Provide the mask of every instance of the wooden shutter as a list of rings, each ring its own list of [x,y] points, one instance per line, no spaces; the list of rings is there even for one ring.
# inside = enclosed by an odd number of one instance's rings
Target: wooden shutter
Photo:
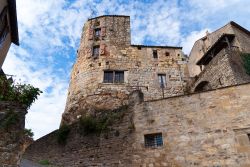
[[[105,55],[105,46],[106,48],[105,44],[101,44],[100,47],[100,53],[101,55]]]
[[[88,39],[91,40],[93,39],[93,34],[94,36],[93,32],[94,32],[92,28],[89,28],[89,30]]]
[[[105,37],[106,35],[106,27],[102,27],[101,30],[101,37]]]

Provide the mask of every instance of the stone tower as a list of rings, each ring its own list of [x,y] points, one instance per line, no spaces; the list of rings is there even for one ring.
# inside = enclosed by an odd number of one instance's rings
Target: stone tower
[[[129,94],[133,91],[139,89],[143,92],[145,100],[149,100],[162,98],[176,95],[183,94],[186,83],[187,74],[186,59],[182,52],[181,47],[161,46],[131,45],[130,28],[130,16],[124,16],[110,15],[108,16],[102,16],[90,19],[85,23],[82,34],[80,46],[78,50],[78,56],[72,70],[67,102],[62,122],[65,123],[71,123],[83,115],[89,114],[96,109],[102,109],[104,110],[117,108],[128,103]]]

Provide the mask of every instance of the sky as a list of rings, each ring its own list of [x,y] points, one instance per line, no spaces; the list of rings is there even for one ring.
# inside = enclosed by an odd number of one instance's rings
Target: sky
[[[61,117],[65,107],[71,69],[76,59],[76,52],[79,46],[82,28],[87,19],[101,15],[126,15],[130,16],[131,24],[131,44],[182,46],[185,54],[189,53],[195,41],[204,36],[206,31],[212,32],[230,21],[234,21],[250,31],[250,24],[249,20],[250,12],[250,0],[16,0],[20,46],[12,45],[3,66],[3,70],[8,74],[14,75],[14,79],[19,82],[32,84],[34,86],[40,88],[43,92],[29,110],[26,116],[26,128],[31,129],[34,133],[34,139],[38,139],[54,130],[59,128]]]

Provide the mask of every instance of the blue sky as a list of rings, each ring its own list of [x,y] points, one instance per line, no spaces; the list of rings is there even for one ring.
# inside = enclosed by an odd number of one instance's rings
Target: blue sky
[[[15,79],[24,83],[30,83],[44,91],[37,101],[31,107],[26,117],[26,127],[32,129],[35,134],[36,139],[58,128],[61,119],[61,115],[64,110],[71,68],[76,58],[76,51],[79,45],[83,24],[88,18],[106,14],[119,15],[127,15],[131,16],[132,42],[134,44],[167,45],[174,46],[183,46],[184,53],[188,54],[194,42],[201,37],[204,36],[206,31],[213,31],[232,20],[250,30],[250,23],[248,18],[250,15],[250,0],[142,0],[38,0],[17,0],[17,10],[19,31],[20,45],[19,47],[12,45],[3,67],[5,73],[15,75]]]

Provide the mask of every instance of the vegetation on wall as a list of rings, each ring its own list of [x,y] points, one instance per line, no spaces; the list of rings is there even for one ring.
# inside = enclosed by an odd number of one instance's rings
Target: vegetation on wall
[[[126,105],[114,110],[98,110],[96,111],[97,115],[93,116],[86,116],[81,118],[79,122],[79,133],[83,135],[94,134],[99,134],[103,132],[107,132],[109,130],[109,126],[110,126],[116,121],[117,121],[121,120],[124,116],[126,109],[127,111],[128,106]]]
[[[250,53],[242,53],[241,55],[243,62],[243,64],[247,74],[250,75]]]
[[[70,132],[70,127],[67,125],[62,125],[59,129],[57,133],[57,142],[60,144],[65,145],[69,134]]]
[[[30,138],[33,138],[34,134],[31,129],[24,129],[23,131],[24,135]]]
[[[9,79],[8,79],[4,76],[0,76],[0,101],[14,101],[23,104],[24,104],[28,109],[31,105],[37,98],[37,97],[43,92],[38,89],[40,88],[36,88],[29,84],[24,84],[16,83]]]

